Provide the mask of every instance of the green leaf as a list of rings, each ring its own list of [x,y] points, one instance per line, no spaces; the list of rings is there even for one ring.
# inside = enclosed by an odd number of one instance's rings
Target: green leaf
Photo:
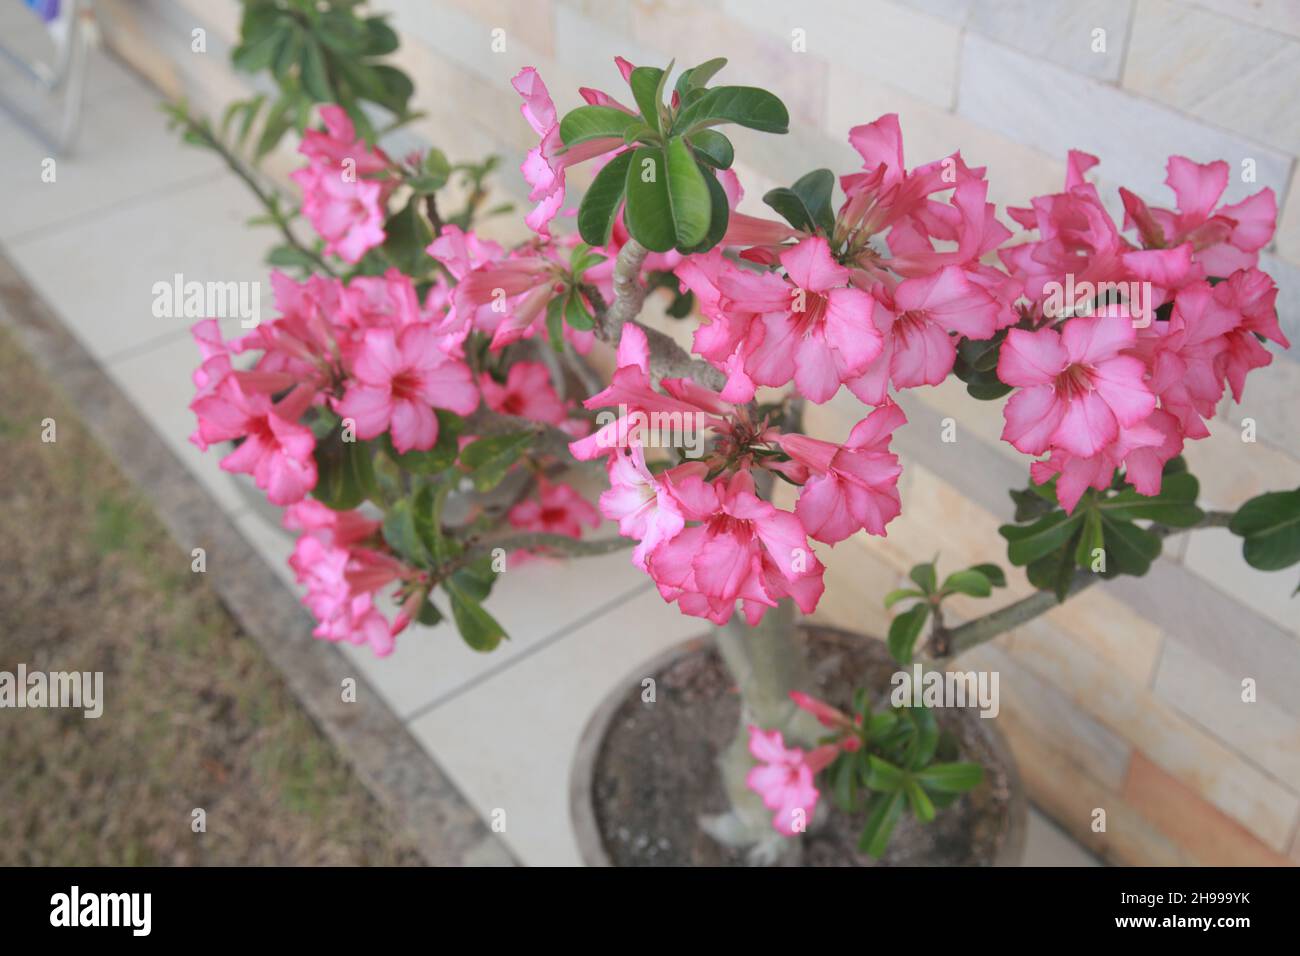
[[[900,601],[909,598],[922,598],[926,597],[925,593],[920,590],[903,588],[890,591],[886,596],[884,600],[884,606],[887,610]]]
[[[1073,515],[1068,515],[1063,511],[1054,511],[1044,516],[1029,526],[1004,525],[999,528],[999,533],[1008,540],[1008,557],[1012,564],[1019,566],[1025,565],[1054,551],[1069,541],[1083,517],[1082,510],[1076,510]]]
[[[828,234],[834,230],[834,217],[831,202],[835,179],[834,175],[829,169],[817,169],[803,176],[790,187],[771,190],[763,196],[763,201],[786,219],[795,228],[807,231],[819,229]]]
[[[527,432],[512,432],[478,439],[465,446],[459,459],[470,472],[476,489],[481,492],[490,490],[498,484],[531,443],[533,436]]]
[[[384,227],[386,237],[382,248],[388,259],[404,274],[418,276],[424,273],[432,262],[426,251],[433,238],[432,231],[418,209],[418,197],[412,196],[402,209],[387,220]]]
[[[812,232],[814,225],[812,217],[800,198],[793,190],[786,187],[777,187],[763,194],[762,201],[779,214],[795,229]]]
[[[684,248],[678,246],[678,251],[687,254],[705,252],[718,244],[725,234],[730,216],[729,204],[725,191],[712,172],[701,166],[701,172],[710,195],[710,219],[708,231],[702,240],[696,246]],[[668,314],[680,318],[689,314],[689,302],[684,312],[678,304],[686,297],[679,295],[673,306],[678,306],[676,313],[671,306]],[[677,289],[674,282],[674,293]],[[691,295],[688,289],[687,296]]]
[[[856,799],[857,793],[857,753],[840,753],[833,775],[833,796],[838,807],[845,812],[850,812]]]
[[[450,162],[443,151],[435,147],[431,147],[425,156],[422,165],[427,173],[445,179],[449,178],[452,170]]]
[[[443,616],[441,612],[435,604],[427,597],[421,602],[415,615],[415,619],[419,624],[427,626],[434,626],[442,622]]]
[[[306,40],[301,73],[303,86],[307,93],[317,102],[329,103],[334,102],[335,97],[326,66],[325,57],[320,45],[314,37],[308,36]]]
[[[667,74],[665,70],[654,67],[637,67],[631,71],[628,81],[635,101],[645,122],[656,132],[661,132],[660,106],[662,102],[662,87]]]
[[[672,133],[693,132],[697,129],[722,123],[734,123],[758,131],[782,134],[788,132],[789,116],[786,107],[774,94],[760,88],[738,87],[717,87],[709,90],[681,111],[673,127]]]
[[[1151,563],[1162,551],[1162,539],[1132,523],[1115,519],[1102,512],[1102,524],[1108,577],[1118,573],[1140,576],[1148,571]]]
[[[641,123],[640,117],[617,108],[605,106],[586,106],[571,110],[560,122],[560,135],[564,146],[570,147],[595,139],[608,138],[622,140],[627,129],[632,125]]]
[[[1126,489],[1098,503],[1097,507],[1109,516],[1122,520],[1149,519],[1171,527],[1190,527],[1202,520],[1205,514],[1195,503],[1199,493],[1199,481],[1186,471],[1165,476],[1160,493],[1155,496],[1144,496],[1131,489]]]
[[[933,562],[916,564],[909,570],[909,576],[927,595],[935,593],[937,579],[936,570]]]
[[[1243,554],[1247,563],[1260,570],[1269,571],[1282,569],[1300,561],[1300,489],[1287,492],[1271,492],[1256,497],[1243,504],[1230,521],[1229,528],[1233,533],[1244,538]]]
[[[563,320],[567,300],[565,296],[558,295],[548,301],[546,313],[546,326],[548,339],[553,349],[558,353],[562,353],[564,348]]]
[[[1105,550],[1104,532],[1100,513],[1094,509],[1087,509],[1074,554],[1074,561],[1080,568],[1091,569],[1094,559],[1094,555],[1097,549]]]
[[[489,596],[496,581],[496,572],[492,569],[493,559],[491,555],[487,555],[452,574],[452,580],[469,596],[474,600],[481,602]]]
[[[866,778],[867,786],[874,790],[882,792],[892,792],[900,789],[904,786],[906,775],[902,769],[874,755],[868,755],[868,770]]]
[[[593,246],[603,246],[608,244],[618,210],[624,199],[628,180],[628,169],[633,157],[633,151],[627,151],[615,157],[597,174],[583,198],[578,213],[578,228],[583,240]]]
[[[439,429],[437,442],[433,448],[428,450],[411,450],[400,454],[392,444],[391,435],[386,432],[382,438],[384,451],[402,470],[421,475],[437,474],[450,468],[455,462],[459,452],[457,438],[463,428],[463,420],[449,412],[438,410]]]
[[[675,234],[675,246],[686,249],[700,244],[708,233],[711,217],[711,199],[705,176],[684,140],[679,137],[668,140],[666,148],[667,163],[668,195]]]
[[[305,34],[301,28],[295,24],[290,26],[287,34],[277,50],[272,63],[272,72],[283,88],[290,80],[292,69],[299,64],[300,58],[303,50]]]
[[[923,823],[932,822],[935,816],[935,808],[930,798],[919,784],[913,779],[909,779],[905,786],[905,792],[910,807],[914,816]]]
[[[883,856],[893,831],[900,817],[905,798],[901,791],[891,793],[876,794],[868,804],[868,812],[859,843],[859,850],[877,858]]]
[[[454,579],[448,578],[441,582],[443,589],[449,596],[454,620],[463,640],[474,650],[485,652],[495,649],[506,635],[500,624],[459,584]]]
[[[991,372],[995,370],[998,360],[1001,346],[1005,338],[1005,332],[1001,331],[991,338],[986,340],[976,340],[963,338],[957,347],[958,354],[965,363],[973,370],[977,372]]]
[[[664,151],[656,147],[639,147],[632,154],[632,158],[627,168],[625,223],[630,234],[649,250],[656,252],[668,252],[676,243],[676,234],[669,195]]]
[[[382,526],[383,537],[387,543],[395,552],[409,563],[417,567],[427,565],[431,557],[426,549],[416,526],[415,507],[411,499],[407,498],[399,500],[388,506]]]
[[[565,320],[570,327],[579,331],[587,331],[594,328],[594,318],[588,310],[581,294],[574,288],[569,295],[565,307]]]
[[[291,125],[289,110],[293,103],[293,98],[288,94],[283,94],[272,106],[266,116],[254,153],[255,160],[259,160],[274,149]]]
[[[1007,582],[1005,575],[1001,568],[997,564],[989,563],[983,563],[971,567],[970,570],[979,572],[984,575],[995,588],[1005,587]]]
[[[399,39],[396,33],[387,23],[383,16],[374,16],[363,21],[367,34],[366,52],[372,56],[379,56],[394,52],[399,47]]]
[[[383,92],[375,101],[398,115],[405,113],[408,101],[414,92],[414,85],[408,76],[400,70],[386,64],[379,64],[369,67],[379,82]]]
[[[675,83],[675,90],[683,101],[690,90],[699,90],[707,86],[708,82],[726,65],[727,59],[719,56],[684,71]]]
[[[289,27],[287,23],[280,21],[270,30],[255,36],[249,36],[247,29],[244,30],[245,40],[232,51],[232,63],[238,70],[251,73],[256,73],[270,66],[281,43],[288,39]]]
[[[685,141],[695,151],[697,158],[717,169],[729,169],[734,161],[734,147],[726,136],[714,130],[704,129],[691,134]]]
[[[928,603],[920,603],[894,618],[890,625],[887,642],[891,656],[901,665],[907,665],[912,662],[915,643],[921,632],[929,613],[930,607]]]
[[[928,790],[935,793],[960,793],[976,788],[983,780],[983,768],[977,764],[966,762],[934,764],[914,773],[915,780]]]
[[[367,444],[362,442],[346,442],[342,440],[340,428],[334,428],[329,435],[317,442],[314,453],[318,476],[312,496],[333,510],[352,510],[374,494],[375,484],[372,459]]]
[[[1047,500],[1032,490],[1025,490],[1011,489],[1009,493],[1015,505],[1014,520],[1017,524],[1031,521],[1044,515],[1055,509],[1056,505],[1054,500]]]
[[[1026,565],[1026,574],[1031,584],[1038,589],[1055,592],[1058,602],[1064,601],[1073,583],[1075,570],[1074,553],[1077,537],[1081,535],[1081,530],[1076,530],[1070,541],[1055,551]]]
[[[954,592],[974,597],[986,597],[992,594],[992,584],[986,575],[974,568],[953,573],[946,578],[942,586],[943,591]]]
[[[295,268],[310,272],[316,268],[316,262],[309,254],[297,247],[285,244],[273,248],[266,258],[266,264],[281,268]]]

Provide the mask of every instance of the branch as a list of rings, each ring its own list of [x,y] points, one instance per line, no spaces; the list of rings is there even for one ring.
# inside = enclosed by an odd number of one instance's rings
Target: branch
[[[978,645],[993,639],[1051,610],[1063,601],[1058,601],[1055,592],[1048,590],[1039,590],[1017,602],[968,622],[950,630],[938,625],[931,634],[929,646],[936,661],[944,661]],[[1198,528],[1227,527],[1233,516],[1232,512],[1211,511],[1206,513],[1199,523],[1185,528],[1172,528],[1154,523],[1149,530],[1161,539]],[[1066,594],[1067,599],[1088,588],[1101,579],[1098,574],[1080,569],[1076,571]]]
[[[640,279],[640,272],[649,251],[636,240],[630,237],[621,249],[616,260],[612,280],[616,300],[597,320],[602,339],[613,343],[617,343],[623,325],[640,314],[646,294],[646,290]]]
[[[569,444],[574,441],[573,437],[555,426],[525,418],[491,411],[485,407],[481,407],[466,420],[466,432],[481,437],[517,432],[528,432],[541,439],[536,450],[565,459],[569,457]]]
[[[596,310],[595,335],[602,341],[617,347],[623,326],[637,318],[644,304],[646,290],[638,275],[649,252],[632,238],[620,250],[615,265],[613,280],[616,301],[607,306],[598,290],[591,286],[584,286],[584,292]],[[713,366],[694,358],[668,335],[636,322],[646,336],[650,354],[649,369],[652,381],[656,384],[664,378],[687,378],[718,392],[725,386],[725,376]]]
[[[309,258],[316,266],[331,277],[338,277],[331,267],[316,251],[299,240],[290,227],[288,221],[280,210],[276,199],[264,189],[240,158],[233,153],[211,130],[207,122],[197,122],[183,106],[177,106],[172,114],[182,121],[186,130],[221,157],[229,169],[248,186],[270,215],[287,243]]]
[[[478,541],[467,549],[459,561],[465,565],[477,559],[489,555],[498,547],[507,551],[544,549],[573,557],[609,554],[633,547],[638,543],[635,539],[619,537],[588,540],[576,539],[565,535],[542,532],[527,532],[490,540]]]

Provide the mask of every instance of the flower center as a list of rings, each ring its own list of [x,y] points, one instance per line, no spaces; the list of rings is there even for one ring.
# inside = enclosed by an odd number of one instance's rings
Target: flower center
[[[894,323],[892,331],[901,347],[906,347],[910,337],[923,331],[929,322],[924,312],[917,310],[908,310],[899,315]]]
[[[797,313],[797,326],[800,333],[805,334],[820,325],[825,316],[828,303],[827,297],[821,294],[805,290],[803,303],[804,308],[802,312]]]
[[[416,373],[410,370],[403,370],[393,377],[390,384],[390,391],[393,399],[414,400],[419,398],[420,384],[420,378]]]
[[[1085,395],[1093,389],[1089,367],[1077,363],[1069,366],[1056,377],[1054,385],[1058,396],[1066,400],[1076,399]]]

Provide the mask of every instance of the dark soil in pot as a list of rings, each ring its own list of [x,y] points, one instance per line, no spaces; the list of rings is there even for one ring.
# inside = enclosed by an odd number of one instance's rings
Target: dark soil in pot
[[[709,641],[692,642],[656,672],[656,703],[642,703],[640,681],[630,682],[621,700],[613,701],[603,740],[596,743],[589,797],[596,830],[610,863],[620,866],[656,865],[745,866],[743,854],[716,843],[698,827],[698,816],[725,811],[727,804],[714,758],[736,733],[740,701],[728,672]],[[958,736],[963,759],[978,761],[985,769],[985,782],[924,825],[904,813],[883,861],[857,853],[858,822],[834,809],[823,827],[805,837],[805,866],[935,865],[962,866],[1017,862],[1023,845],[1025,802],[1008,749],[992,723],[972,709],[937,709],[940,724]],[[828,628],[804,626],[801,633],[814,673],[815,695],[848,710],[855,685],[873,688],[873,708],[887,707],[891,676],[897,669],[882,642]]]

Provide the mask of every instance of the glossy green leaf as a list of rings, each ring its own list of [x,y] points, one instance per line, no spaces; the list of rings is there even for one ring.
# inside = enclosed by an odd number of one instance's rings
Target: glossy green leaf
[[[592,105],[580,107],[571,111],[562,118],[560,125],[560,135],[564,146],[571,147],[594,139],[608,138],[622,140],[627,129],[634,124],[640,124],[641,120],[634,115],[613,107]]]
[[[628,177],[628,170],[634,155],[632,151],[625,151],[614,158],[597,174],[584,196],[578,212],[578,229],[583,240],[593,246],[603,246],[608,243],[617,214],[625,195]]]
[[[730,140],[724,135],[712,129],[702,129],[686,138],[688,144],[693,149],[700,160],[717,169],[729,169],[734,161],[734,148]]]
[[[709,90],[679,113],[673,129],[673,133],[692,132],[698,128],[726,123],[733,123],[755,130],[772,133],[788,133],[789,116],[785,105],[773,94],[758,87],[717,87]]]
[[[1012,564],[1019,566],[1025,565],[1054,551],[1067,543],[1082,520],[1083,512],[1076,510],[1073,515],[1068,515],[1063,511],[1053,511],[1028,526],[1004,525],[999,528],[999,532],[1008,542],[1008,557]]]
[[[905,800],[902,790],[891,793],[880,793],[875,795],[868,804],[868,811],[859,843],[859,850],[877,858],[883,856],[901,813]]]
[[[902,600],[909,598],[924,598],[926,595],[921,590],[915,589],[902,588],[893,590],[888,593],[884,600],[884,607],[887,609]]]
[[[655,67],[637,67],[631,71],[628,81],[635,101],[645,122],[656,132],[660,132],[660,108],[663,83],[666,77],[666,71]]]
[[[1300,561],[1300,488],[1293,491],[1267,493],[1256,497],[1243,504],[1230,521],[1229,528],[1233,533],[1244,538],[1243,555],[1251,566],[1264,571],[1279,570]]]
[[[992,582],[981,572],[973,568],[953,573],[946,578],[942,586],[943,591],[954,592],[974,597],[986,597],[992,594]]]
[[[653,147],[639,147],[632,154],[632,158],[627,168],[625,222],[629,233],[648,249],[654,252],[667,252],[675,247],[676,238],[668,187],[668,178],[663,150]]]
[[[997,564],[987,563],[972,566],[970,570],[977,571],[984,575],[995,588],[1005,587],[1007,583],[1005,573]]]
[[[1141,576],[1149,570],[1151,562],[1160,554],[1162,547],[1160,538],[1130,522],[1117,520],[1102,511],[1102,524],[1108,576],[1118,573]]]
[[[475,651],[486,652],[495,649],[506,635],[500,624],[459,584],[453,579],[445,579],[440,583],[450,599],[453,618],[462,638]]]
[[[978,764],[966,762],[953,762],[955,763],[935,764],[913,773],[914,778],[929,791],[937,793],[959,793],[971,790],[980,785],[984,776],[983,768]]]
[[[482,492],[496,487],[531,443],[533,436],[526,432],[512,432],[477,439],[465,446],[460,455],[461,463],[469,470],[476,489]]]
[[[888,648],[895,661],[902,665],[907,665],[912,662],[915,644],[922,630],[930,610],[929,603],[919,603],[913,607],[901,613],[891,621],[887,642]]]

